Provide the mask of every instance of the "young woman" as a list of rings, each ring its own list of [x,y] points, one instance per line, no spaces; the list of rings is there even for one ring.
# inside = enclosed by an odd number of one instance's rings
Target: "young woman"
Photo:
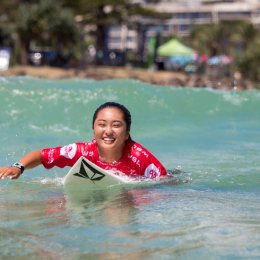
[[[138,143],[132,140],[130,135],[131,119],[131,115],[127,108],[118,103],[112,102],[107,102],[98,107],[94,114],[93,118],[92,127],[94,131],[94,139],[89,142],[77,142],[63,147],[47,148],[31,152],[26,155],[13,165],[0,168],[0,178],[3,179],[9,177],[16,180],[22,174],[24,170],[32,168],[42,164],[45,168],[49,169],[55,166],[61,167],[72,166],[82,155],[100,167],[107,170],[114,170],[115,172],[122,172],[127,175],[132,177],[139,176],[143,176],[149,178],[155,178],[161,176],[167,175],[166,169],[148,150]]]

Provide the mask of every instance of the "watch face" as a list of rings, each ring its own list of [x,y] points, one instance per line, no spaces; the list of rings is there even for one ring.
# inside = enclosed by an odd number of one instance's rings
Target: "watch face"
[[[22,174],[24,170],[24,167],[21,163],[17,162],[13,164],[13,167],[19,168],[21,171]]]

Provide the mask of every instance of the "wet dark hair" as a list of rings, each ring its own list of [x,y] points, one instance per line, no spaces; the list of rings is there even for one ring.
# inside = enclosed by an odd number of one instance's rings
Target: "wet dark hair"
[[[92,126],[93,130],[94,128],[94,123],[97,117],[97,114],[103,109],[108,107],[112,107],[117,108],[122,111],[124,116],[124,120],[126,124],[127,130],[130,131],[131,123],[131,115],[129,111],[126,107],[121,104],[114,102],[106,102],[98,107],[94,113],[93,117]]]

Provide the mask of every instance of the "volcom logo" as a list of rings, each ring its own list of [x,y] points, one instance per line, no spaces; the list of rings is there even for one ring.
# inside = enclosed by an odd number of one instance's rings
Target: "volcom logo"
[[[75,176],[88,179],[94,182],[97,181],[99,181],[105,177],[105,174],[102,173],[93,167],[86,161],[83,159],[81,163],[80,170],[79,172],[74,174]]]

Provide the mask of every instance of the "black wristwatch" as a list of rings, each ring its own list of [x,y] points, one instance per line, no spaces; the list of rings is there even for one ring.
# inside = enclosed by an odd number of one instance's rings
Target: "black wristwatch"
[[[13,164],[12,167],[15,167],[20,169],[21,171],[21,175],[23,173],[25,168],[24,165],[20,164],[22,163],[17,162]]]

